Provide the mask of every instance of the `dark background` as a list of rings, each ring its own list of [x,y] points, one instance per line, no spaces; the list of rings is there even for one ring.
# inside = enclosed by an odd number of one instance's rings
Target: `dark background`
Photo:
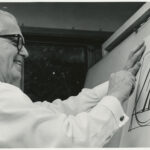
[[[113,33],[109,32],[101,32],[103,31],[96,32],[94,31],[70,30],[38,28],[33,28],[21,27],[26,40],[26,48],[28,49],[30,57],[25,61],[24,70],[24,91],[30,96],[33,101],[41,101],[45,100],[52,101],[57,98],[65,99],[72,95],[77,95],[84,86],[84,82],[88,68],[95,64],[102,56],[101,51],[101,44]]]

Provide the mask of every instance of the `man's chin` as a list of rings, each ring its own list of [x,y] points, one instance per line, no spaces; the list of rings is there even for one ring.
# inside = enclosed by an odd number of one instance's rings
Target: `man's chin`
[[[17,74],[13,75],[13,77],[11,81],[11,84],[20,88],[21,88],[22,77],[20,76],[22,76],[20,71],[17,71]]]
[[[13,84],[14,85],[19,88],[22,89],[21,82],[22,81],[18,81]]]

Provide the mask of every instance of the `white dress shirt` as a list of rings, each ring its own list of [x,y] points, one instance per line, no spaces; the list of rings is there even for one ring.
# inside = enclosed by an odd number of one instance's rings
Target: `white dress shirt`
[[[58,99],[51,103],[45,101],[33,103],[27,95],[23,93],[20,89],[12,85],[5,83],[0,83],[0,148],[8,148],[12,147],[17,148],[33,148],[40,147],[38,148],[49,147],[101,147],[107,142],[108,142],[117,129],[124,125],[129,118],[125,115],[120,103],[115,97],[110,96],[106,96],[108,87],[108,82],[104,83],[92,89],[83,89],[79,95],[71,97],[64,101]]]

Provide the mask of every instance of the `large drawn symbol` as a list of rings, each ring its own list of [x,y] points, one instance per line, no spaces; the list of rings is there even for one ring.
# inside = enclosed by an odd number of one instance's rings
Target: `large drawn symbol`
[[[147,52],[144,56],[142,60],[142,65],[140,71],[139,80],[138,84],[137,89],[135,100],[135,102],[133,110],[131,117],[131,119],[129,127],[129,132],[140,127],[150,126],[150,93],[150,52]]]

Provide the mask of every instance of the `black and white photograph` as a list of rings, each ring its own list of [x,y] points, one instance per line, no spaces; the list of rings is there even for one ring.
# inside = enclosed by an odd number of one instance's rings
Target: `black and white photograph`
[[[3,148],[131,148],[150,147],[150,60],[150,2],[138,1],[55,1],[0,1],[0,149]]]

